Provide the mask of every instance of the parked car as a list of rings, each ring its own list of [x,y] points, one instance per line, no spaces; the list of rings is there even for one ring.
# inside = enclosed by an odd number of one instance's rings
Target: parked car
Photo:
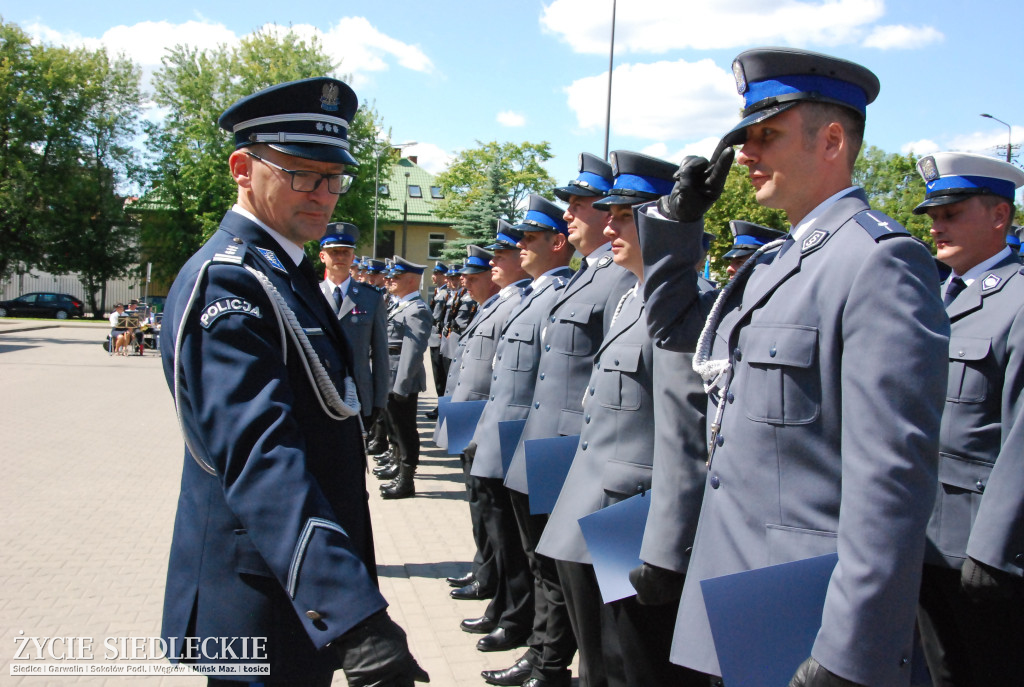
[[[23,295],[15,299],[6,301],[0,301],[0,317],[30,317],[66,319],[70,317],[82,317],[84,313],[84,304],[82,300],[67,294],[44,292],[36,292]]]

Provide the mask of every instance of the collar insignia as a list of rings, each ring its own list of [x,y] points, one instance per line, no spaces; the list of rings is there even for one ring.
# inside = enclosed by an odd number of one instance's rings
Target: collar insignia
[[[828,232],[820,229],[814,231],[806,238],[804,240],[801,245],[801,253],[806,253],[813,249],[823,242],[828,235]]]
[[[613,257],[609,255],[606,255],[599,259],[597,266],[599,267],[603,267],[612,262]]]
[[[1002,280],[998,275],[994,274],[990,274],[986,276],[982,283],[982,291],[987,291],[997,287]]]
[[[256,249],[268,262],[273,268],[283,273],[287,274],[287,270],[273,251],[260,247],[256,247]]]

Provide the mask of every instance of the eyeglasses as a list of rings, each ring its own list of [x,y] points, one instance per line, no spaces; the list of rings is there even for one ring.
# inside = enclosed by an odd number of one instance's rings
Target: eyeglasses
[[[347,192],[351,187],[354,177],[349,174],[322,174],[317,172],[305,170],[289,170],[251,152],[246,151],[249,156],[290,175],[291,179],[291,189],[298,192],[313,192],[317,190],[322,182],[326,179],[328,192],[337,195],[341,195]]]

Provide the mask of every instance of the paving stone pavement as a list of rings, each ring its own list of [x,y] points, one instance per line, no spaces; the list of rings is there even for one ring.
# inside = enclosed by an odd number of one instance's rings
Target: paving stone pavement
[[[163,378],[159,354],[112,358],[100,347],[109,329],[103,324],[76,321],[59,325],[5,319],[0,325],[0,517],[0,685],[169,685],[187,687],[206,684],[199,677],[38,677],[9,675],[19,633],[29,636],[91,637],[99,654],[105,637],[159,637],[164,580],[182,461],[182,445],[171,398]],[[483,686],[480,670],[507,667],[518,657],[520,650],[486,654],[475,651],[476,636],[461,632],[460,619],[482,615],[485,601],[452,601],[444,577],[467,572],[473,549],[459,461],[433,447],[428,438],[433,426],[421,416],[435,401],[423,395],[419,428],[425,439],[415,499],[382,502],[373,476],[367,476],[381,587],[395,620],[407,630],[414,655],[431,676],[433,686]],[[343,674],[337,673],[334,685],[346,685]]]

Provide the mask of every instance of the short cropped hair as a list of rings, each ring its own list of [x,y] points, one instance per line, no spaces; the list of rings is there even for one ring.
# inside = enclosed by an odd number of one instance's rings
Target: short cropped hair
[[[799,105],[803,119],[803,135],[806,142],[814,138],[822,127],[832,122],[838,122],[843,128],[849,148],[848,162],[851,170],[862,146],[865,127],[865,118],[850,108],[830,103],[804,102]]]

